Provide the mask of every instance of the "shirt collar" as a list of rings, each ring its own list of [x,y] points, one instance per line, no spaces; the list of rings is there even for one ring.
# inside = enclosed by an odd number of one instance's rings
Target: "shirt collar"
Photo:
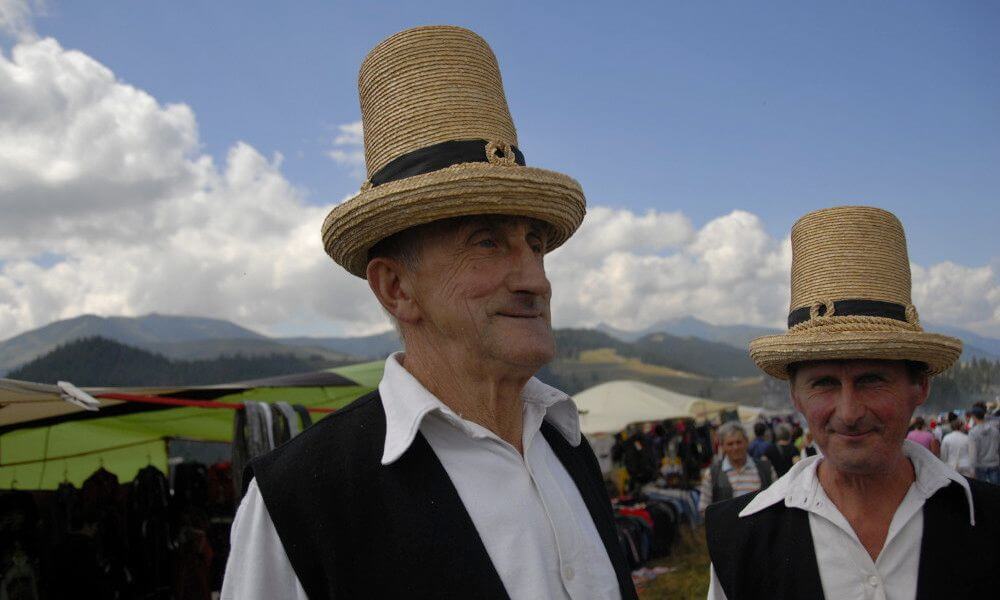
[[[391,464],[404,454],[413,442],[425,417],[431,413],[439,414],[452,424],[466,432],[471,437],[483,437],[478,432],[482,428],[475,427],[438,399],[401,365],[404,352],[396,352],[386,359],[383,375],[378,387],[386,416],[386,434],[381,464],[386,465]],[[570,396],[532,377],[521,391],[522,402],[534,405],[543,411],[547,420],[574,446],[580,445],[581,435],[578,411]]]
[[[728,472],[732,471],[736,469],[732,464],[729,459],[727,455],[724,455],[721,466],[722,472]],[[756,467],[754,464],[753,458],[751,456],[747,455],[745,463],[741,469],[746,469],[748,468],[756,471]]]
[[[800,460],[783,476],[757,495],[739,514],[741,518],[754,514],[782,501],[787,507],[805,509],[810,504],[819,484],[816,470],[823,457],[817,455]],[[917,490],[926,500],[939,490],[955,481],[964,489],[969,509],[970,524],[975,526],[973,497],[967,480],[921,445],[905,439],[902,448],[904,454],[913,464],[916,477],[915,484]]]

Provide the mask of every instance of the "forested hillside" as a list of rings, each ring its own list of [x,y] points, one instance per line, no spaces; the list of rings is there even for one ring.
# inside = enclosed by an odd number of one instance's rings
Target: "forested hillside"
[[[296,357],[290,354],[274,354],[267,356],[227,356],[206,360],[171,360],[162,356],[99,337],[89,337],[65,344],[7,374],[7,378],[44,383],[54,383],[59,380],[69,381],[79,386],[147,386],[170,385],[206,385],[318,370],[339,364],[317,356],[312,359]]]
[[[1000,399],[1000,362],[978,359],[963,363],[958,363],[950,369],[934,378],[930,395],[925,412],[943,411],[952,409],[967,408],[977,401],[988,402]]]
[[[708,341],[693,337],[680,337],[662,333],[648,334],[633,342],[625,342],[600,331],[589,329],[557,329],[555,333],[559,359],[578,359],[583,351],[610,348],[623,357],[636,358],[645,363],[661,366],[708,377],[737,377],[756,376],[758,372],[746,352],[723,343]]]

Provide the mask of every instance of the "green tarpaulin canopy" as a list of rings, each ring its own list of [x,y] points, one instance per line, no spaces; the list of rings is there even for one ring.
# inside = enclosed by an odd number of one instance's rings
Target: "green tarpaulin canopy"
[[[110,393],[205,400],[220,403],[237,403],[246,400],[300,404],[310,408],[338,409],[376,387],[381,375],[382,362],[376,362],[319,372],[224,385],[165,388],[86,388],[82,390],[101,401],[99,411],[93,412],[64,400],[60,387],[0,379],[0,489],[54,489],[65,480],[78,486],[98,468],[103,467],[117,476],[123,482],[133,479],[138,470],[150,464],[167,472],[167,443],[171,438],[210,442],[232,442],[234,410],[222,408],[176,407],[102,399],[100,395]],[[358,373],[357,379],[347,373]],[[314,414],[315,420],[324,414]]]

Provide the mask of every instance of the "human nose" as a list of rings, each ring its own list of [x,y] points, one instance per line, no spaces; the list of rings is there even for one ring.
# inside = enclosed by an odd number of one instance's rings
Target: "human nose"
[[[864,416],[867,410],[860,398],[858,393],[850,383],[842,386],[840,396],[837,403],[836,412],[838,417],[846,426],[853,427],[858,424]]]
[[[511,245],[510,252],[511,269],[509,273],[509,283],[511,291],[528,293],[548,298],[551,294],[551,287],[546,275],[543,261],[532,245],[526,239]]]

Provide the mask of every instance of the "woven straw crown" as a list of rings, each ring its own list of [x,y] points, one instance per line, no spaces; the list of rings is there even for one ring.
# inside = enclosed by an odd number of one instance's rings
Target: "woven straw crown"
[[[374,48],[363,62],[358,78],[368,175],[372,175],[394,158],[411,151],[449,140],[484,139],[518,145],[515,128],[510,116],[497,61],[486,41],[471,31],[456,27],[436,26],[406,30],[387,39]]]
[[[525,166],[507,103],[496,58],[484,39],[468,30],[446,25],[413,28],[393,35],[376,46],[364,60],[358,77],[368,179],[357,196],[332,209],[321,228],[326,251],[336,262],[358,277],[365,277],[369,250],[378,242],[405,229],[440,219],[470,215],[496,214],[535,218],[551,225],[547,249],[557,248],[579,227],[585,212],[585,200],[578,182],[560,173]],[[462,152],[440,165],[423,159],[450,144],[462,145]],[[422,163],[415,171],[398,170],[401,160]],[[398,174],[385,177],[387,170]]]
[[[808,213],[793,226],[791,236],[793,255],[791,275],[791,310],[833,300],[864,299],[891,302],[907,306],[911,304],[911,277],[904,230],[898,219],[890,212],[875,207],[837,207]]]
[[[890,212],[875,207],[843,206],[816,211],[803,216],[792,228],[791,297],[788,334],[753,339],[750,345],[750,356],[763,371],[782,379],[788,378],[787,366],[794,362],[837,359],[869,359],[910,360],[926,363],[931,374],[939,373],[952,364],[961,353],[961,342],[953,338],[924,332],[911,299],[911,276],[904,231],[901,222]]]

